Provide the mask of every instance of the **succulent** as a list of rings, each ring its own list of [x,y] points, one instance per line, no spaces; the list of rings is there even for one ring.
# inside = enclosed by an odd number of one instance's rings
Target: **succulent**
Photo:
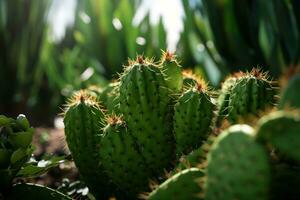
[[[199,147],[210,133],[210,127],[212,123],[214,108],[214,104],[212,103],[212,99],[208,93],[206,86],[203,82],[199,82],[195,87],[191,87],[182,93],[174,107],[174,111],[175,109],[173,124],[174,122],[174,131],[176,143],[176,151],[178,155],[187,154],[193,150]]]
[[[115,197],[119,199],[137,199],[140,194],[147,193],[146,199],[204,199],[209,200],[226,199],[277,199],[291,193],[293,197],[297,197],[297,193],[277,181],[283,181],[295,188],[298,186],[299,166],[300,155],[298,149],[300,139],[298,135],[300,127],[299,122],[299,113],[295,111],[281,111],[273,112],[258,120],[259,115],[266,112],[268,107],[275,108],[277,88],[272,80],[264,73],[257,69],[247,72],[240,72],[231,76],[223,83],[216,107],[214,96],[215,92],[208,88],[206,83],[187,71],[181,73],[181,68],[174,56],[168,52],[164,52],[159,62],[138,56],[136,60],[129,62],[117,82],[109,84],[105,89],[97,91],[89,90],[75,93],[67,107],[65,117],[65,130],[67,142],[79,171],[87,185],[95,196],[100,199]],[[241,124],[229,126],[236,123],[241,119],[246,120],[248,115],[255,116],[255,120],[245,122],[253,124],[258,121],[256,128]],[[159,186],[149,194],[152,182],[158,182]],[[215,124],[215,107],[219,109],[217,123]],[[172,176],[166,179],[166,172]],[[289,180],[293,175],[296,180]]]
[[[171,159],[173,156],[173,138],[172,131],[171,104],[172,100],[170,94],[170,90],[159,67],[149,60],[138,57],[136,61],[132,62],[131,65],[126,68],[124,73],[121,77],[120,90],[120,109],[125,121],[136,142],[141,148],[141,152],[149,169],[153,171],[153,174],[161,174],[163,168],[169,168]]]
[[[264,147],[255,141],[254,131],[250,126],[244,125],[235,125],[223,131],[216,140],[211,149],[208,155],[208,164],[206,172],[205,195],[205,199],[209,200],[222,199],[226,200],[237,199],[249,200],[254,199],[261,199],[263,200],[268,199],[271,179],[270,165],[267,152]]]
[[[108,123],[105,128],[104,126],[104,131],[101,142],[100,149],[100,160],[102,161],[104,170],[115,184],[129,197],[135,198],[137,193],[141,191],[146,191],[148,187],[148,180],[150,177],[150,173],[144,161],[144,158],[140,154],[140,150],[136,144],[135,140],[127,128],[125,123],[121,118],[116,116],[113,116],[107,119]]]
[[[276,90],[273,86],[271,81],[268,78],[267,74],[262,72],[258,69],[254,69],[250,72],[242,72],[236,73],[232,76],[225,80],[222,87],[221,93],[218,99],[219,113],[217,122],[219,125],[223,118],[227,118],[229,122],[234,124],[238,122],[239,118],[247,116],[249,114],[258,114],[258,112],[263,110],[274,105],[275,103],[275,98]]]
[[[298,150],[300,146],[300,115],[296,112],[292,112],[278,111],[265,116],[259,121],[259,127],[257,131],[257,139],[272,146],[277,152],[283,156],[294,160],[300,163],[300,151]]]
[[[202,171],[197,168],[189,168],[191,169],[186,169],[176,174],[168,179],[163,183],[156,189],[150,193],[147,199],[150,200],[182,200],[186,199],[193,200],[200,199],[199,196],[202,191],[200,187],[199,186],[198,182],[200,178],[204,177],[204,175],[203,171]]]
[[[103,170],[102,164],[99,160],[99,156],[101,137],[103,125],[105,119],[104,114],[96,98],[86,91],[79,91],[73,95],[73,96],[70,100],[65,112],[64,125],[65,123],[65,132],[67,143],[77,167],[84,180],[91,190],[101,195],[101,198],[108,198],[111,193],[110,188],[110,182]]]
[[[300,75],[298,74],[296,74],[289,80],[287,85],[283,91],[283,93],[279,102],[279,108],[282,109],[286,107],[291,108],[300,108],[300,95],[299,91],[300,85]]]
[[[181,69],[181,67],[175,57],[175,55],[168,51],[164,52],[163,53],[163,54],[160,65],[162,67],[162,71],[165,76],[166,83],[169,88],[175,92],[179,92],[180,91],[182,87],[183,79]]]

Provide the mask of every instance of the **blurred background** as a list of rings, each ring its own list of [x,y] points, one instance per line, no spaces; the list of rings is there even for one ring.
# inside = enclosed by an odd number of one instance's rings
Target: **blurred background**
[[[122,71],[123,65],[127,63],[128,58],[133,58],[138,54],[142,54],[159,59],[162,50],[169,50],[176,53],[183,67],[193,69],[195,73],[202,75],[212,86],[218,88],[219,84],[231,71],[246,70],[257,66],[269,71],[273,77],[277,77],[287,68],[299,64],[300,44],[299,32],[300,24],[300,2],[296,0],[272,0],[266,1],[254,0],[101,0],[0,0],[0,113],[12,116],[22,113],[26,114],[34,126],[53,126],[55,117],[62,111],[63,104],[73,91],[93,85],[103,87],[113,79],[118,77],[117,73]]]

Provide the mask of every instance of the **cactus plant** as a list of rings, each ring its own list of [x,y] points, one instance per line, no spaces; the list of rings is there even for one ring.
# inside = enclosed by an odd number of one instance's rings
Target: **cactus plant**
[[[104,114],[94,96],[85,91],[79,91],[73,95],[66,109],[64,118],[66,139],[70,150],[81,175],[82,175],[87,185],[97,194],[101,195],[101,198],[108,198],[111,193],[110,188],[110,182],[106,174],[102,170],[102,164],[99,160],[99,151],[102,131],[104,120]]]
[[[299,93],[300,81],[300,75],[298,74],[296,74],[289,80],[287,85],[284,90],[279,103],[279,108],[282,109],[286,107],[291,108],[300,108],[300,100],[299,102],[300,97]]]
[[[183,79],[181,69],[181,67],[175,57],[175,55],[168,51],[164,52],[163,53],[161,63],[158,65],[162,66],[162,70],[164,75],[165,75],[166,83],[170,89],[171,89],[175,92],[179,92],[181,90],[182,86]]]
[[[236,73],[232,76],[227,79],[224,83],[218,101],[219,110],[219,114],[217,122],[220,123],[224,117],[228,119],[231,123],[237,123],[240,117],[244,117],[249,114],[258,114],[259,111],[265,109],[274,105],[275,99],[276,90],[273,86],[271,81],[268,80],[267,74],[262,72],[258,69],[254,69],[250,72],[242,72]]]
[[[297,176],[299,164],[298,146],[299,113],[284,110],[284,114],[274,113],[262,118],[259,122],[256,131],[248,125],[236,125],[222,131],[227,124],[221,122],[226,117],[230,123],[236,123],[241,117],[245,117],[249,114],[259,115],[269,106],[274,106],[276,89],[266,74],[257,69],[244,73],[236,73],[225,81],[218,99],[219,116],[217,125],[223,125],[214,127],[214,99],[211,95],[215,93],[206,88],[206,84],[187,72],[180,73],[180,67],[170,53],[164,53],[160,61],[156,63],[139,55],[135,61],[130,61],[117,83],[110,84],[106,89],[94,92],[89,91],[76,93],[67,107],[65,118],[66,138],[76,164],[81,174],[91,190],[97,197],[103,199],[114,196],[123,199],[136,199],[141,192],[149,192],[148,181],[154,180],[162,184],[146,197],[150,199],[216,199],[275,199],[276,193],[280,196],[286,195],[289,190],[273,182],[277,180],[284,180],[297,188],[298,181],[287,181],[291,174]],[[164,171],[174,176],[165,181]],[[279,165],[287,165],[283,170],[276,170]],[[290,159],[280,159],[282,154]],[[272,191],[280,187],[284,188],[280,191]],[[278,134],[278,130],[286,133]],[[5,160],[3,155],[0,159]]]
[[[193,150],[199,147],[208,135],[211,127],[213,117],[214,105],[210,96],[208,93],[206,84],[203,82],[198,82],[196,86],[189,89],[185,91],[179,98],[177,103],[175,104],[174,109],[175,110],[173,124],[174,122],[174,131],[176,143],[176,150],[178,155],[187,154]]]
[[[222,199],[226,200],[229,199],[241,199],[245,200],[249,199],[261,199],[263,200],[268,199],[271,178],[270,173],[270,166],[267,153],[263,146],[256,142],[254,138],[254,130],[250,126],[244,125],[235,125],[221,133],[213,145],[211,150],[208,155],[208,164],[206,173],[207,179],[205,186],[205,199],[209,200]]]
[[[126,68],[124,73],[121,78],[120,91],[120,109],[129,128],[138,145],[142,147],[141,153],[144,158],[147,165],[153,172],[154,174],[158,174],[162,173],[162,169],[170,167],[170,160],[173,156],[173,149],[172,145],[173,141],[172,132],[172,122],[170,113],[171,103],[170,90],[159,67],[155,65],[150,61],[139,56],[136,61],[132,62],[131,65]]]
[[[299,113],[295,112],[290,112],[278,111],[265,116],[259,122],[259,127],[257,132],[257,136],[258,140],[269,144],[277,150],[281,154],[289,158],[300,162],[300,153],[298,149],[300,145],[300,117]]]
[[[112,116],[107,119],[108,123],[104,129],[104,133],[102,137],[100,148],[100,159],[103,163],[103,167],[114,184],[115,183],[119,189],[120,188],[127,197],[135,198],[139,191],[147,191],[148,181],[150,177],[150,172],[145,164],[144,159],[140,154],[139,150],[136,144],[134,139],[131,134],[128,130],[123,120],[119,117],[115,116]]]
[[[157,189],[150,193],[147,199],[152,200],[177,200],[192,199],[190,200],[196,199],[194,200],[199,199],[199,195],[202,191],[200,187],[199,188],[198,180],[204,176],[204,175],[203,171],[202,171],[197,168],[191,168],[182,171],[176,174],[168,179],[157,188]]]

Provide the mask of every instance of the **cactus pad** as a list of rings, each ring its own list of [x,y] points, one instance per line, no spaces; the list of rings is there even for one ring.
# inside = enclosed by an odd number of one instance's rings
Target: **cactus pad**
[[[268,199],[270,183],[270,168],[267,154],[262,146],[258,143],[256,143],[253,137],[253,129],[246,125],[235,125],[224,131],[219,136],[214,143],[210,152],[208,155],[207,180],[205,186],[205,199],[210,200],[221,199],[225,200],[240,199],[246,200],[259,199],[263,200]]]

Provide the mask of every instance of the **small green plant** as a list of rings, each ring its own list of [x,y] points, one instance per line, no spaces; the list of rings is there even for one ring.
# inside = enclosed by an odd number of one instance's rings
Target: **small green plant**
[[[34,132],[34,130],[30,125],[25,115],[20,114],[16,119],[10,118],[0,114],[0,190],[0,198],[9,199],[18,199],[22,198],[33,199],[66,199],[71,199],[71,198],[55,190],[39,185],[29,184],[31,183],[14,184],[14,178],[20,178],[33,177],[44,173],[51,168],[65,161],[63,157],[54,157],[46,161],[45,160],[39,161],[47,164],[40,165],[39,162],[29,160],[32,156],[34,148],[31,143]]]

